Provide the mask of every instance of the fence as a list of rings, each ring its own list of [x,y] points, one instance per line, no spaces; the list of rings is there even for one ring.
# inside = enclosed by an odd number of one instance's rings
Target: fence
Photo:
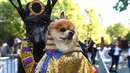
[[[11,59],[8,57],[0,57],[0,73],[17,73],[18,69],[18,60],[16,59]]]
[[[102,58],[100,51],[98,51],[97,56],[98,61],[97,64],[99,65],[98,69],[98,73],[110,73],[108,70],[108,69],[105,64]]]

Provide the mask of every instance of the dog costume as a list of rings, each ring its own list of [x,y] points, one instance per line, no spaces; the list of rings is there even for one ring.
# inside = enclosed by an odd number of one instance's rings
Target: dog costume
[[[58,50],[54,42],[53,38],[49,35],[47,41],[46,46],[47,47],[43,50],[46,51],[44,55],[38,64],[35,70],[35,73],[94,73],[92,67],[88,61],[82,53],[82,51],[78,43],[77,44],[73,49],[73,51],[68,53],[63,53]]]

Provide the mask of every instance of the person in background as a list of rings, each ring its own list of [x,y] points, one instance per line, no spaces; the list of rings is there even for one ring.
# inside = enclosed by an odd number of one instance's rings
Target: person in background
[[[18,38],[16,38],[18,45],[17,43],[18,52],[17,50],[18,54],[20,54],[20,50],[22,42],[22,40]]]
[[[118,37],[117,40],[118,40],[118,44],[119,48],[122,48],[122,42],[121,37]]]
[[[113,66],[113,65],[117,65],[116,66],[114,71],[117,72],[118,64],[121,51],[121,47],[120,49],[118,45],[120,45],[118,43],[120,42],[116,41],[114,42],[114,46],[111,48],[114,49],[113,55],[110,57],[112,57],[112,61],[111,66],[109,70],[109,71],[113,71]]]
[[[85,47],[88,47],[88,43],[86,39],[85,41],[84,39]]]
[[[95,43],[93,46],[92,57],[91,58],[93,66],[94,65],[96,61],[95,59],[97,52],[97,45]]]
[[[18,45],[17,47],[18,43],[17,38],[14,36],[13,36],[9,37],[9,39],[7,41],[7,45],[5,46],[4,47],[1,51],[1,56],[4,57],[8,57],[12,58],[20,56],[18,54]]]
[[[125,57],[124,61],[128,60],[128,65],[129,71],[130,73],[130,41],[128,41],[128,48],[129,46],[128,51],[126,58]]]
[[[87,53],[89,61],[92,63],[92,58],[94,54],[93,55],[94,49],[94,47],[93,47],[95,43],[91,38],[89,38],[88,43],[88,53]]]
[[[101,42],[100,44],[101,52],[104,48],[104,37],[101,37]]]
[[[91,64],[93,63],[89,60],[87,55],[88,51],[88,47],[87,40],[84,40],[84,43],[80,41],[79,42],[80,45],[83,51],[82,53],[88,60]],[[98,72],[94,66],[92,66],[92,68],[94,72],[94,73],[98,73]],[[93,55],[93,57],[94,57],[94,56]]]

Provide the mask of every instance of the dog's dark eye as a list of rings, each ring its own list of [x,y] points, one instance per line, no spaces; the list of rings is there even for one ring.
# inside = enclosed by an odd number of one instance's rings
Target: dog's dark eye
[[[65,32],[67,30],[65,28],[61,28],[59,29],[61,32]]]
[[[74,30],[70,30],[74,33],[76,32]]]

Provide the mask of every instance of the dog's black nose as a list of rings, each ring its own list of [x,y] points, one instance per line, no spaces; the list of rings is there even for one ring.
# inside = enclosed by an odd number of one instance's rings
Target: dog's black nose
[[[69,40],[73,38],[74,32],[68,32],[68,36],[67,39],[69,39]]]
[[[74,33],[75,32],[69,32],[69,36],[72,37],[73,37]]]

